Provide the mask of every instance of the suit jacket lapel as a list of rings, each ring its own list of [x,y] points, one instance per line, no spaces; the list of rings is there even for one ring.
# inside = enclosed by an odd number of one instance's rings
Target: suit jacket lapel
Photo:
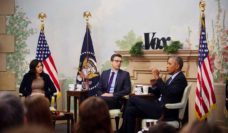
[[[175,79],[172,79],[170,83],[168,85],[172,84],[173,81],[176,80],[176,79],[180,74],[181,73],[183,72],[179,72],[174,78]]]
[[[172,82],[169,81],[173,78],[171,77],[166,81],[166,85],[168,85]]]

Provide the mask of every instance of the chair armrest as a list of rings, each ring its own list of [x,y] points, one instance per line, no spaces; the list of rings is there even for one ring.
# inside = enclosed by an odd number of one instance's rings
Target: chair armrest
[[[125,108],[128,98],[129,100],[129,95],[125,95],[121,97],[121,105],[122,103],[120,110],[122,113],[125,109]]]
[[[129,99],[129,95],[125,95],[122,97],[124,100],[128,100]]]
[[[53,95],[51,99],[51,106],[56,109],[57,109],[57,95]]]
[[[24,97],[22,93],[19,93],[18,97],[19,96],[20,97]]]
[[[54,95],[52,96],[57,96],[57,92],[56,92],[52,94]]]
[[[50,111],[55,111],[57,110],[53,107],[51,106],[49,107]]]
[[[185,103],[181,103],[180,101],[180,103],[166,104],[165,105],[166,108],[169,109],[178,109],[183,108],[184,104]]]

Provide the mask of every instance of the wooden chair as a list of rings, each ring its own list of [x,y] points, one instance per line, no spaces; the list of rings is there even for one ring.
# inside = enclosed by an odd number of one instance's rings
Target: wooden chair
[[[52,96],[54,97],[54,103],[50,106],[50,110],[52,114],[53,124],[54,128],[55,126],[56,121],[61,120],[67,120],[67,133],[70,133],[70,128],[72,133],[73,129],[74,121],[74,117],[73,113],[69,112],[56,110],[57,108],[57,97],[56,95]],[[24,96],[20,93],[19,92],[19,97],[22,99]],[[71,128],[70,126],[71,124]]]
[[[70,128],[72,133],[73,132],[74,122],[74,114],[70,112],[56,110],[57,108],[57,96],[54,96],[54,105],[51,106],[50,109],[52,113],[54,128],[55,126],[56,121],[62,120],[66,120],[67,122],[67,133],[70,133]]]
[[[67,120],[67,133],[70,133],[70,128],[72,133],[73,131],[74,121],[73,117],[73,113],[69,112],[61,111],[51,111],[52,113],[53,123],[55,128],[55,125],[56,121],[61,120]]]

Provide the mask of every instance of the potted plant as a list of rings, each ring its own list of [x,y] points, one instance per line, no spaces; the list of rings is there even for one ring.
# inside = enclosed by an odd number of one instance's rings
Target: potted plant
[[[183,45],[182,45],[180,41],[170,41],[172,42],[168,45],[164,46],[164,51],[167,53],[171,53],[172,54],[177,53],[177,51],[181,48],[182,48]]]
[[[141,40],[140,42],[136,42],[131,48],[129,52],[131,55],[132,56],[139,56],[143,54],[142,47],[143,42]]]

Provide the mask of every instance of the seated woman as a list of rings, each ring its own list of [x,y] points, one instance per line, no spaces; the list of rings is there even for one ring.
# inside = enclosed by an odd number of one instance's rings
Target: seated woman
[[[51,102],[51,97],[56,91],[56,89],[48,74],[44,73],[43,70],[43,66],[42,62],[36,59],[35,59],[31,61],[29,66],[30,70],[24,76],[20,86],[19,91],[22,95],[26,97],[32,95],[41,95],[46,96]]]

